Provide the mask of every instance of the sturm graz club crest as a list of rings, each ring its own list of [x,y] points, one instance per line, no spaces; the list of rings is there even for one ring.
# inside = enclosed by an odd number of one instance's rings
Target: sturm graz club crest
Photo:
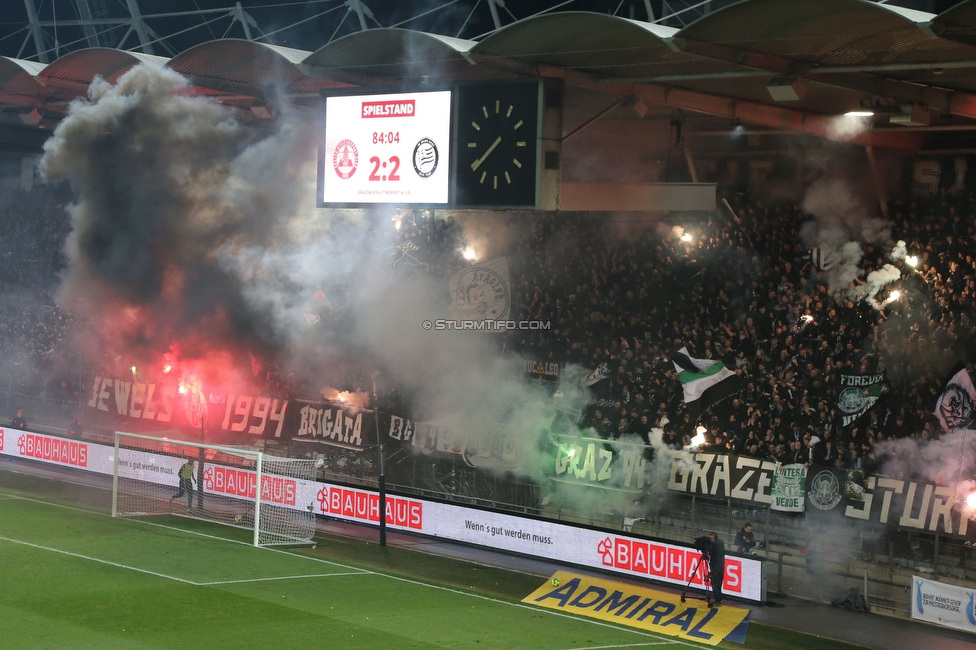
[[[835,474],[830,470],[823,470],[814,476],[807,495],[811,505],[820,510],[830,510],[836,507],[840,502],[842,498],[840,483]]]
[[[968,428],[973,422],[973,402],[966,388],[958,384],[950,384],[941,397],[939,405],[939,411],[945,423],[946,428],[950,430]]]
[[[439,160],[439,154],[435,142],[429,138],[423,138],[416,144],[413,154],[413,164],[415,171],[420,178],[427,178],[433,175],[437,168]]]
[[[454,307],[460,315],[474,319],[499,319],[508,315],[510,304],[510,293],[509,288],[503,278],[493,270],[485,267],[473,267],[463,271],[457,276],[454,300]]]
[[[841,390],[838,397],[837,406],[841,414],[841,426],[846,426],[868,411],[888,389],[884,373],[869,375],[841,375]]]
[[[395,246],[382,250],[379,255],[379,262],[384,271],[391,275],[402,277],[415,277],[427,273],[429,265],[420,260],[416,255],[421,249],[411,241],[406,241]]]

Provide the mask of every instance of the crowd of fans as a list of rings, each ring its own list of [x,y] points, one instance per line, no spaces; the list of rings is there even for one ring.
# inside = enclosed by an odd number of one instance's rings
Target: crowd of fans
[[[552,330],[518,333],[514,347],[528,358],[606,370],[607,378],[594,384],[597,396],[582,422],[607,438],[636,433],[647,438],[655,426],[664,429],[663,443],[678,448],[689,446],[698,426],[682,402],[682,389],[669,355],[686,345],[692,357],[720,360],[746,380],[747,390],[712,407],[700,420],[707,430],[705,450],[871,471],[880,460],[874,452],[878,441],[910,436],[924,441],[939,435],[933,411],[946,371],[971,350],[974,334],[974,195],[942,195],[930,200],[895,201],[891,206],[892,241],[863,247],[862,277],[838,291],[828,291],[830,270],[821,269],[798,236],[800,225],[812,218],[793,203],[772,205],[743,195],[728,196],[737,219],[723,209],[683,228],[647,228],[639,235],[617,235],[599,219],[542,218],[532,223],[531,251],[513,278],[517,318],[551,321]],[[884,372],[890,388],[862,417],[843,427],[837,406],[841,374],[871,374]],[[870,301],[857,291],[868,273],[893,263],[902,275]],[[918,256],[917,266],[890,256],[896,240],[905,240],[908,254]]]
[[[685,216],[685,222],[608,224],[603,216],[542,215],[517,219],[510,259],[514,319],[550,321],[552,329],[514,332],[506,336],[505,348],[527,358],[586,370],[594,399],[579,423],[607,439],[635,433],[649,440],[653,429],[663,429],[663,443],[676,448],[687,447],[699,424],[707,429],[705,449],[777,460],[870,470],[880,461],[875,451],[879,441],[907,437],[929,440],[940,434],[932,412],[946,371],[973,349],[976,327],[975,194],[941,194],[931,199],[896,200],[889,205],[890,240],[863,245],[860,279],[831,291],[830,273],[800,240],[800,227],[812,218],[794,203],[769,203],[740,193],[727,196],[735,217],[724,208],[712,213]],[[42,191],[6,193],[0,211],[6,235],[0,245],[0,286],[6,305],[0,313],[0,356],[42,368],[56,363],[72,323],[50,295],[64,266],[63,245],[70,226],[65,207],[71,200],[66,188],[47,186]],[[445,280],[470,261],[463,258],[464,234],[458,222],[422,212],[406,212],[377,227],[376,235],[387,240],[380,259],[390,273],[432,275]],[[746,380],[746,390],[708,410],[698,423],[682,403],[682,389],[669,355],[684,346],[696,358],[720,360]],[[889,388],[863,417],[843,427],[837,405],[841,374],[886,373]],[[322,382],[309,357],[303,370],[261,368],[256,381],[275,395],[313,394]],[[351,359],[336,365],[335,387],[372,393],[376,372]],[[855,291],[866,275],[891,263],[901,275],[870,300]],[[333,305],[342,304],[344,286],[340,283],[325,288]],[[76,399],[79,387],[62,381],[52,392]],[[899,239],[918,263],[890,253]],[[322,318],[342,318],[340,309]]]
[[[65,267],[64,242],[70,230],[70,220],[66,208],[71,200],[70,188],[65,185],[44,185],[31,191],[13,187],[6,188],[0,196],[0,221],[4,234],[0,241],[0,357],[9,364],[19,364],[25,371],[28,367],[51,377],[54,367],[63,361],[61,343],[66,340],[72,319],[58,306],[53,296],[60,274]],[[24,372],[11,372],[7,373],[20,379],[25,376]]]

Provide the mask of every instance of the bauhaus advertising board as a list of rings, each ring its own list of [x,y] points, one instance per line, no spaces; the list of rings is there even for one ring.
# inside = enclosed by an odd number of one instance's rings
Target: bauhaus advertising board
[[[399,495],[388,495],[385,512],[386,525],[394,529],[541,558],[682,587],[690,581],[692,588],[704,590],[704,571],[696,571],[700,554],[690,545],[640,538],[623,534]],[[262,500],[295,509],[311,508],[321,516],[371,525],[380,523],[379,494],[375,491],[316,481],[307,481],[285,477],[266,477],[262,482]],[[6,428],[0,430],[0,454],[112,476],[115,447]],[[176,485],[180,459],[171,455],[120,449],[120,475],[170,486]],[[762,561],[757,558],[727,555],[723,592],[729,596],[755,602],[764,602],[765,583]],[[204,464],[204,493],[253,500],[257,484],[253,471]]]

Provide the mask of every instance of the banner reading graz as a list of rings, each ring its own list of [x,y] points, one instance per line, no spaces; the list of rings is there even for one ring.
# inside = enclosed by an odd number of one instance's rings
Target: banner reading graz
[[[228,394],[210,392],[205,388],[189,389],[181,394],[175,379],[142,382],[110,377],[94,376],[88,392],[89,419],[112,427],[135,432],[146,432],[178,429],[199,432],[201,426],[205,426],[208,436],[216,432],[224,432],[230,437],[278,437],[282,435],[288,400],[250,394]]]
[[[773,504],[773,496],[771,490],[773,478],[778,463],[750,457],[704,453],[698,453],[693,456],[689,455],[686,460],[672,462],[668,490],[724,498],[732,498],[766,504]]]
[[[642,444],[631,444],[619,441],[611,441],[600,438],[589,438],[561,435],[551,438],[554,445],[554,474],[551,480],[608,489],[639,492],[644,488],[645,480],[646,460],[645,456],[646,446]]]

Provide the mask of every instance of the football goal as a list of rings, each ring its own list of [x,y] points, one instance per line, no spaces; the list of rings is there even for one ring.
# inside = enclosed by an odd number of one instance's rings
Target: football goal
[[[317,492],[314,461],[275,457],[253,450],[194,443],[116,431],[114,461],[112,515],[116,517],[167,514],[185,516],[253,531],[254,546],[311,544],[315,529],[314,504]]]

